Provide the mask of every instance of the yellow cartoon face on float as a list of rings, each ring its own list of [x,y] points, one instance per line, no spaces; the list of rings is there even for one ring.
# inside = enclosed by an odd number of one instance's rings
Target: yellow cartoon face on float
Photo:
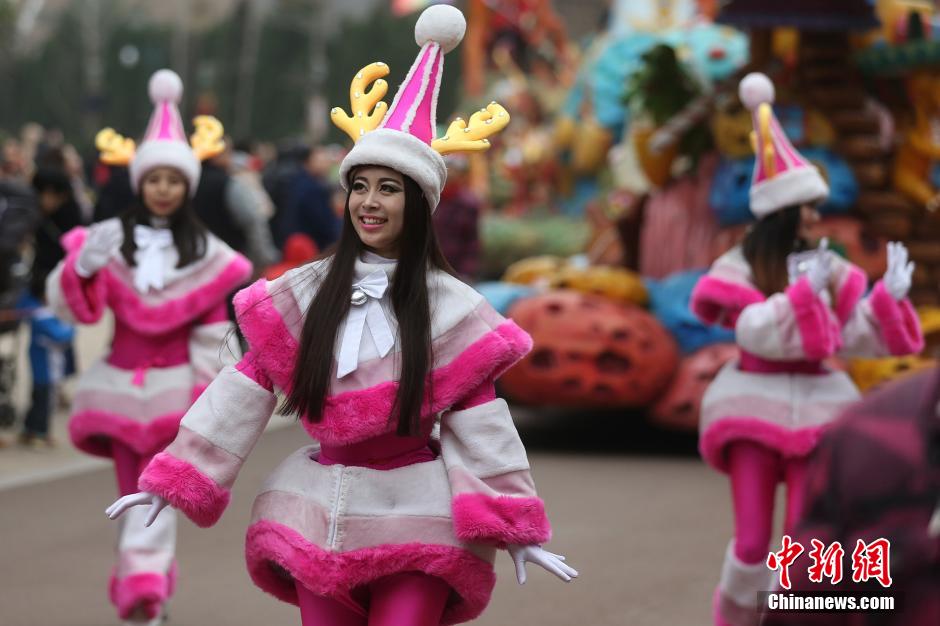
[[[933,159],[940,159],[940,73],[928,70],[918,72],[912,75],[908,82],[909,94],[914,107],[914,126],[908,137],[912,147],[920,153]]]
[[[734,159],[747,157],[753,154],[750,136],[753,129],[751,114],[736,98],[726,97],[719,100],[710,121],[711,131],[718,150],[723,156]]]

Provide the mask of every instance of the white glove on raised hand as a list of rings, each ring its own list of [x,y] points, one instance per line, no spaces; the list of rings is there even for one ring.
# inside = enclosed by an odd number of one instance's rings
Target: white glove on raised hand
[[[806,273],[807,277],[814,292],[818,294],[822,292],[828,284],[832,265],[832,260],[831,253],[828,248],[829,242],[828,238],[823,238],[820,242],[815,253],[808,262],[809,266]]]
[[[154,521],[159,513],[168,505],[167,501],[158,495],[147,492],[138,492],[138,493],[127,495],[120,498],[113,503],[106,509],[106,513],[110,519],[114,520],[121,516],[126,510],[134,506],[141,505],[151,505],[151,509],[145,521],[145,526],[149,527]]]
[[[89,278],[107,265],[112,257],[119,249],[123,241],[123,232],[119,224],[105,224],[89,229],[87,237],[79,253],[76,263],[76,271],[82,278]]]
[[[900,242],[888,242],[887,247],[887,269],[882,281],[887,291],[895,301],[901,301],[907,296],[912,284],[912,276],[915,266],[914,262],[909,260],[909,255],[906,246]]]
[[[532,562],[552,573],[565,582],[569,582],[578,576],[578,571],[564,563],[565,557],[545,550],[538,545],[516,545],[510,544],[507,548],[509,553],[515,564],[517,579],[520,585],[525,584],[526,580],[525,562]]]

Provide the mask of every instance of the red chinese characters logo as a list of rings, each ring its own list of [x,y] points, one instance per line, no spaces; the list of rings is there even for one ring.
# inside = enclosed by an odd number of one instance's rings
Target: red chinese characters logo
[[[817,539],[811,539],[812,548],[808,554],[814,563],[808,569],[810,582],[822,583],[824,578],[829,578],[833,585],[838,584],[843,579],[843,567],[842,560],[845,553],[840,543],[836,541],[828,547],[822,542]]]
[[[767,567],[773,570],[780,570],[779,575],[780,586],[784,589],[790,589],[791,585],[789,573],[789,568],[793,563],[804,551],[803,546],[797,542],[793,542],[789,535],[784,535],[782,541],[782,549],[778,552],[773,552],[769,553],[766,561]]]
[[[857,540],[856,546],[852,554],[853,582],[866,582],[872,578],[876,579],[883,587],[888,588],[892,583],[889,558],[890,540],[881,538],[866,544],[861,538]]]

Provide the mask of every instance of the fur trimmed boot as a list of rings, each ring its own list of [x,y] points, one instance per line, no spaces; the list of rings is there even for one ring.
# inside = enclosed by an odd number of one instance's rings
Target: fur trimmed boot
[[[166,575],[148,572],[132,574],[119,579],[113,573],[109,582],[109,594],[111,602],[117,609],[118,615],[127,625],[142,626],[154,626],[163,623],[166,603],[175,591],[177,572],[175,561]]]
[[[758,592],[767,591],[773,588],[773,574],[763,561],[755,564],[744,564],[734,553],[734,541],[728,545],[722,569],[720,581],[715,593],[713,602],[714,626],[757,626],[760,619],[760,612]]]

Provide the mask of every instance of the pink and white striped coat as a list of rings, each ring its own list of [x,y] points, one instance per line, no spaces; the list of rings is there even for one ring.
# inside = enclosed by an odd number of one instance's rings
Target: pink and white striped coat
[[[705,323],[719,323],[734,330],[742,358],[725,366],[705,393],[702,405],[699,448],[704,459],[717,470],[726,471],[725,448],[732,441],[746,440],[760,443],[787,457],[805,456],[815,447],[823,427],[836,417],[842,408],[859,397],[856,387],[843,372],[833,371],[821,364],[828,356],[864,356],[873,357],[916,353],[923,349],[923,338],[916,313],[908,300],[894,301],[880,280],[866,297],[867,278],[860,269],[836,256],[828,290],[817,297],[804,277],[783,291],[766,298],[754,285],[751,270],[738,246],[719,258],[694,288],[690,306]]]
[[[109,353],[81,376],[75,392],[69,427],[73,443],[87,453],[110,457],[110,441],[117,438],[145,458],[161,450],[175,437],[180,419],[195,398],[222,368],[223,343],[232,327],[227,314],[226,297],[249,278],[252,264],[210,233],[204,258],[182,268],[168,268],[165,288],[141,295],[133,285],[134,269],[128,266],[121,255],[116,253],[108,265],[89,278],[81,278],[74,267],[88,230],[77,227],[62,237],[67,256],[51,274],[47,282],[48,301],[61,317],[83,324],[97,323],[108,308],[114,315],[115,333]],[[91,229],[122,229],[118,218],[92,225]]]
[[[432,397],[425,400],[421,433],[434,452],[433,459],[386,468],[326,462],[324,452],[395,444],[395,423],[388,418],[398,383],[400,352],[398,341],[388,356],[380,357],[364,334],[357,370],[339,380],[334,377],[320,422],[301,421],[306,431],[321,444],[304,447],[286,459],[268,480],[255,500],[246,545],[247,566],[255,584],[284,601],[297,603],[294,579],[317,593],[355,603],[353,590],[381,577],[401,571],[421,571],[443,578],[453,589],[442,624],[470,621],[485,608],[495,581],[492,565],[496,549],[511,543],[542,543],[550,538],[550,526],[531,479],[527,457],[505,402],[493,394],[493,381],[531,348],[531,338],[511,321],[504,319],[476,292],[448,274],[434,270],[427,277],[432,315]],[[159,494],[201,526],[214,525],[228,503],[230,490],[240,468],[275,409],[274,387],[289,391],[304,314],[315,293],[326,262],[314,262],[271,282],[260,281],[235,296],[239,325],[251,347],[243,362],[222,372],[183,419],[178,438],[143,472],[140,488]],[[372,262],[366,256],[355,264],[356,281],[380,268],[392,276],[396,264]],[[388,293],[379,300],[394,328]],[[439,425],[439,438],[429,433]]]

